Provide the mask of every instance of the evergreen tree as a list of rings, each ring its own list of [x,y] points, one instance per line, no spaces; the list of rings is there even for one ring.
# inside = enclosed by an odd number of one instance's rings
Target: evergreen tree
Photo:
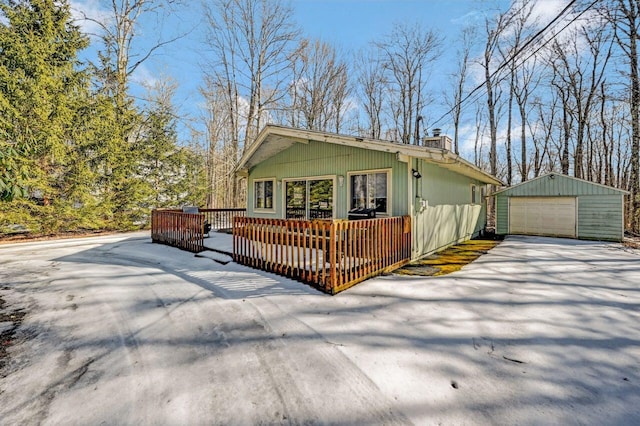
[[[33,215],[39,216],[44,227],[56,227],[54,223],[44,223],[57,216],[54,211],[64,210],[62,205],[74,204],[73,196],[77,189],[77,164],[72,155],[76,141],[74,126],[79,108],[88,98],[88,74],[78,68],[77,52],[88,45],[88,40],[73,23],[67,1],[39,0],[10,0],[0,2],[0,165],[0,197],[4,200],[11,200],[21,195],[30,197],[38,202],[32,207]]]
[[[145,206],[152,208],[162,208],[173,207],[188,204],[201,206],[204,202],[204,176],[200,180],[199,173],[204,173],[204,156],[198,154],[194,147],[180,145],[178,140],[176,112],[172,102],[176,87],[171,81],[159,81],[150,91],[148,105],[144,112],[143,136],[139,149],[142,158],[139,164],[139,175],[143,177],[146,184],[148,197]]]

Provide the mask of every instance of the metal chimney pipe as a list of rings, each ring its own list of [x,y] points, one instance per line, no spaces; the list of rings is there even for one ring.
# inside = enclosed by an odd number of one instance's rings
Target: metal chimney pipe
[[[420,137],[419,124],[423,117],[419,115],[416,119],[416,125],[415,134],[414,145],[420,145]]]

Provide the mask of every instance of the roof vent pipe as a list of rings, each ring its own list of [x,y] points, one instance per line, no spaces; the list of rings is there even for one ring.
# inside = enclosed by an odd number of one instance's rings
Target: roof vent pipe
[[[433,137],[439,137],[441,134],[441,129],[439,128],[434,128],[433,131]]]

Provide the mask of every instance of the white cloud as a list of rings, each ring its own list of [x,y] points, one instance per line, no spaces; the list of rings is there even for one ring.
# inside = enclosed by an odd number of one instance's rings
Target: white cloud
[[[543,39],[547,40],[552,37],[557,39],[561,43],[573,37],[572,33],[577,29],[583,26],[587,28],[596,28],[603,25],[596,11],[592,10],[587,11],[581,15],[579,19],[573,20],[577,17],[578,13],[582,12],[586,6],[578,4],[577,8],[572,8],[560,19],[556,23],[552,25]],[[533,6],[531,19],[541,28],[552,22],[562,11],[569,3],[569,0],[538,0]]]
[[[455,25],[460,25],[465,26],[475,24],[482,21],[484,18],[484,14],[479,11],[471,11],[457,18],[453,18],[450,22]]]
[[[360,112],[360,103],[356,97],[350,96],[345,98],[343,106],[343,114],[356,113]]]
[[[465,158],[472,158],[475,149],[477,128],[474,120],[470,120],[469,124],[462,125],[459,130],[459,148],[461,155]],[[491,141],[488,123],[481,123],[480,134],[478,140],[479,148],[481,145],[483,153],[487,153],[490,148]],[[499,125],[496,134],[497,149],[501,150],[505,145],[507,137],[507,125]],[[513,146],[519,146],[520,134],[520,123],[514,122],[511,129],[512,140]],[[529,132],[526,137],[530,137]]]
[[[537,20],[542,23],[546,24],[555,18],[570,1],[564,0],[538,0],[533,4],[532,9],[532,19]]]
[[[471,123],[460,126],[459,131],[459,150],[462,156],[468,159],[473,158],[474,151],[476,142],[476,128],[475,123]],[[479,138],[479,143],[483,146],[488,147],[490,142],[488,132],[484,132],[487,133]]]
[[[80,26],[81,30],[88,35],[95,36],[101,32],[101,28],[98,22],[107,23],[111,20],[111,13],[108,9],[104,9],[101,5],[99,0],[70,0],[70,8],[72,16],[76,24]]]
[[[132,81],[144,87],[155,87],[159,82],[159,80],[151,70],[143,64],[140,64],[135,70],[131,77]]]

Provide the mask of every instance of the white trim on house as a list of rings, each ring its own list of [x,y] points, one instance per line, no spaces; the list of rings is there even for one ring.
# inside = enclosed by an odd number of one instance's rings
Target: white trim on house
[[[253,195],[252,199],[253,207],[253,211],[257,213],[266,213],[275,214],[276,212],[276,178],[274,177],[270,177],[266,178],[258,178],[252,180],[253,188]],[[259,182],[267,182],[272,181],[272,208],[257,208],[255,204],[256,200],[256,191],[255,184]]]
[[[622,222],[621,231],[622,229],[621,236],[621,241],[625,240],[624,239],[625,227],[625,194],[621,194],[622,218]]]
[[[412,170],[413,160],[410,156],[407,163],[407,181],[408,202],[407,204],[408,212],[412,217],[415,213],[415,195],[417,195],[417,189],[418,188],[414,187]],[[416,194],[413,193],[416,192]]]
[[[387,212],[381,213],[376,212],[376,214],[385,217],[389,217],[393,216],[393,212],[392,183],[393,183],[392,176],[392,168],[383,168],[381,169],[372,169],[356,170],[347,172],[346,182],[347,188],[347,203],[346,207],[347,213],[351,208],[351,176],[358,175],[366,175],[380,173],[386,173],[387,177]]]

